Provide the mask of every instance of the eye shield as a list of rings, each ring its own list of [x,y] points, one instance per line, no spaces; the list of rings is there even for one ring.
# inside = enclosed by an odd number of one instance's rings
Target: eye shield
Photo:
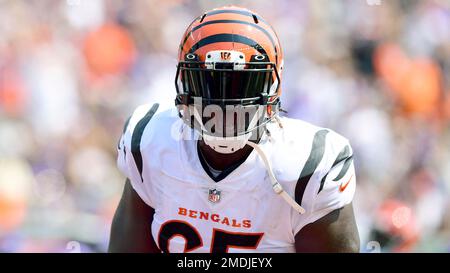
[[[183,104],[188,105],[193,103],[192,98],[197,97],[203,99],[203,104],[232,105],[262,105],[277,104],[276,96],[280,81],[277,69],[275,64],[268,61],[267,55],[252,55],[249,62],[245,62],[242,53],[230,51],[216,51],[207,53],[205,62],[200,62],[199,57],[195,54],[187,54],[184,62],[179,62],[175,81],[177,92],[176,104]]]

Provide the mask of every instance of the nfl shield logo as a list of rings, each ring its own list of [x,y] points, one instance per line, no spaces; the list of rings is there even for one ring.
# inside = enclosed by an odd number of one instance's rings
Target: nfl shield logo
[[[209,189],[209,191],[208,200],[213,203],[216,203],[220,201],[220,197],[221,191],[220,191],[216,189]]]

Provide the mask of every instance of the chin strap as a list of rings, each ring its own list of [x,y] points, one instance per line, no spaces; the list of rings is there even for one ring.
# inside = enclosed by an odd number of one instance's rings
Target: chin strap
[[[274,192],[281,196],[284,200],[298,212],[301,214],[305,214],[305,209],[298,204],[283,188],[281,184],[279,183],[275,177],[273,172],[269,161],[264,153],[260,147],[256,144],[248,140],[246,144],[250,146],[255,149],[263,161],[268,172]]]

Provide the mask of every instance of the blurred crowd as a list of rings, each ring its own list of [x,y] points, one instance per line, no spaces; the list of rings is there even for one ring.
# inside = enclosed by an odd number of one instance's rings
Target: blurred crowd
[[[282,105],[288,116],[301,119],[333,129],[349,138],[354,150],[358,186],[354,203],[363,252],[385,251],[390,252],[450,252],[450,0],[369,0],[365,1],[291,0],[196,1],[192,0],[68,0],[18,1],[0,0],[0,252],[104,252],[107,247],[111,220],[122,190],[124,178],[116,168],[116,147],[125,120],[137,105],[158,101],[164,109],[173,106],[177,50],[181,36],[189,23],[204,11],[227,4],[237,4],[254,10],[270,22],[277,31],[284,49],[285,61],[282,88]]]

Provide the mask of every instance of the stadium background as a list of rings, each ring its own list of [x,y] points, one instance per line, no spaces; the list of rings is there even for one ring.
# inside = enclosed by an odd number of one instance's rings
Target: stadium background
[[[142,0],[136,1],[114,0],[65,0],[19,1],[0,0],[0,252],[103,252],[107,247],[110,223],[125,180],[115,166],[116,146],[124,121],[138,104],[159,101],[165,108],[172,105],[175,92],[173,83],[179,40],[187,25],[203,11],[226,4],[235,3],[254,10],[268,20],[278,32],[285,54],[285,66],[283,82],[283,106],[290,116],[332,128],[348,137],[354,147],[358,186],[354,202],[361,238],[362,252],[391,251],[450,252],[450,27],[450,1],[444,0],[385,0],[331,1],[258,0],[234,1]]]

